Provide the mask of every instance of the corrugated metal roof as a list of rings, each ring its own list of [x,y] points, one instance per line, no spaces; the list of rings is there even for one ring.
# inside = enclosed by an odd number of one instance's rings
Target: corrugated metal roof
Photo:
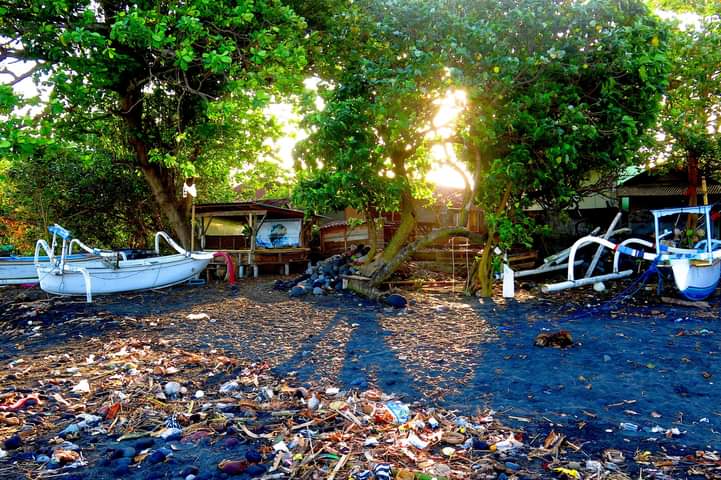
[[[347,224],[345,220],[334,220],[336,221],[332,221],[320,226],[321,230],[329,228],[337,227],[342,226],[346,226]]]
[[[271,214],[280,218],[303,218],[305,214],[302,210],[298,210],[285,208],[267,204],[262,202],[233,202],[229,203],[218,203],[198,204],[195,206],[197,215],[202,215],[215,214],[221,217],[224,212],[232,212],[236,213],[246,211],[266,211]]]
[[[618,197],[624,196],[627,197],[645,197],[668,196],[688,196],[688,186],[656,186],[652,187],[646,186],[621,186],[616,189],[616,193]],[[708,194],[715,195],[721,194],[721,185],[708,185]],[[697,190],[697,194],[701,194],[700,186]]]

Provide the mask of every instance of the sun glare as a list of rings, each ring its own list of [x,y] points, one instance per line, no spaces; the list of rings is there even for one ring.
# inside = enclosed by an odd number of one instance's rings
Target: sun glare
[[[431,154],[434,160],[433,165],[425,180],[435,185],[460,189],[464,188],[467,180],[472,188],[472,177],[463,164],[459,162],[450,143],[435,144],[431,150]]]
[[[439,107],[438,112],[433,119],[433,131],[431,134],[436,137],[447,138],[454,134],[456,120],[461,112],[465,109],[467,102],[466,92],[462,90],[448,90],[445,96],[435,102]]]
[[[464,90],[448,90],[445,96],[435,102],[439,108],[432,122],[432,128],[428,133],[428,139],[440,142],[433,145],[431,149],[431,153],[433,160],[432,167],[426,177],[427,181],[436,185],[454,188],[463,189],[467,183],[472,182],[471,177],[464,165],[457,160],[452,144],[445,141],[455,134],[458,117],[467,106],[467,96]]]

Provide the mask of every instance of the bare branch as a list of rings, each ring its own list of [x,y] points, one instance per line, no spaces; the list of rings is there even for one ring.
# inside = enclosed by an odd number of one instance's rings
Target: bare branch
[[[185,87],[189,92],[200,96],[210,100],[217,100],[217,98],[193,88],[189,85],[189,82],[185,71],[183,71],[182,70]]]
[[[37,72],[42,68],[42,64],[37,62],[34,66],[27,71],[21,74],[17,74],[9,69],[5,68],[0,69],[0,76],[5,75],[10,75],[13,79],[9,84],[14,86],[26,79],[30,77]]]

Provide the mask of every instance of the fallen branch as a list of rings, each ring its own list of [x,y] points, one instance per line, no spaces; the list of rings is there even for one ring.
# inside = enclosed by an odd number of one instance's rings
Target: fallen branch
[[[660,300],[664,303],[681,306],[689,307],[693,307],[702,309],[706,309],[710,308],[710,304],[705,301],[692,301],[662,296]]]

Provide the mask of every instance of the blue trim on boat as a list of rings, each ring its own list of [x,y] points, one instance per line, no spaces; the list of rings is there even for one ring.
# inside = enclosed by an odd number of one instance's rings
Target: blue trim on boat
[[[718,281],[711,286],[705,288],[689,287],[685,290],[680,292],[682,296],[689,300],[694,301],[704,300],[714,293],[718,285]]]

